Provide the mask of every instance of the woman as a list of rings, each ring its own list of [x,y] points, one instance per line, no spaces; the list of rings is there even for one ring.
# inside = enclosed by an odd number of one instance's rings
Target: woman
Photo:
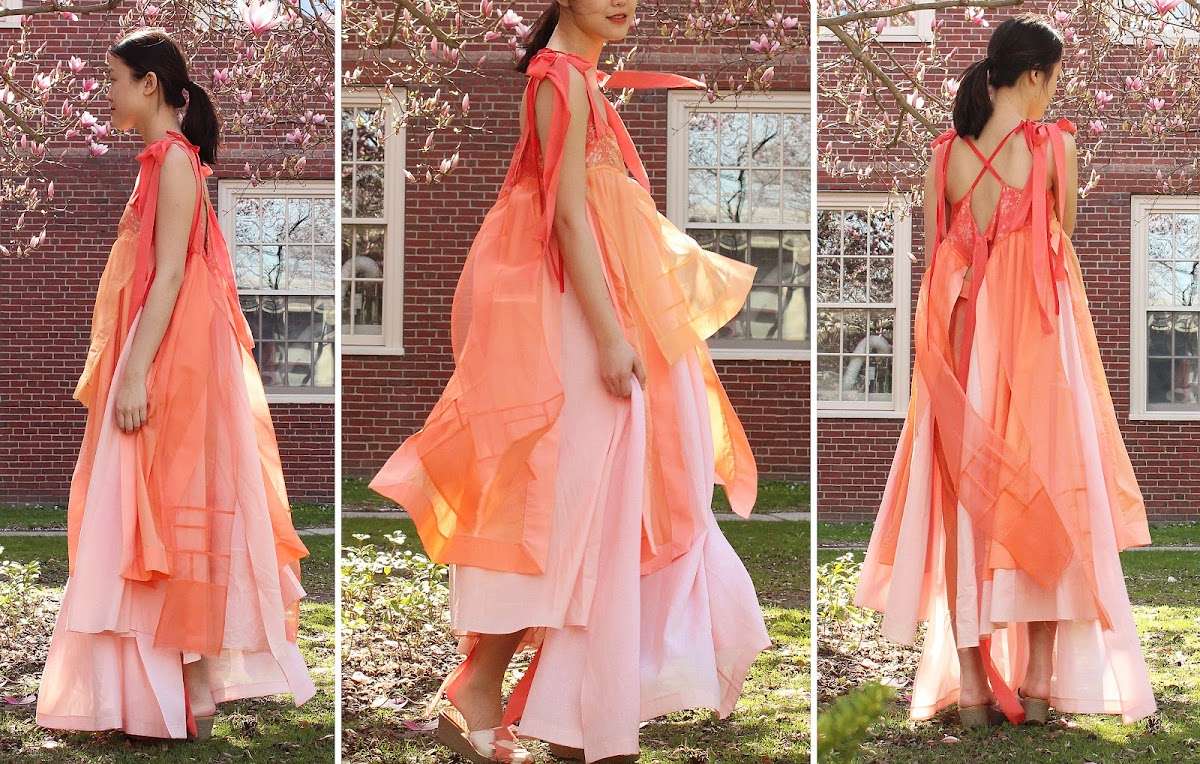
[[[46,727],[77,730],[119,729],[137,737],[176,738],[210,733],[216,702],[290,692],[298,706],[315,693],[296,641],[298,602],[303,595],[297,560],[308,554],[292,527],[273,428],[233,279],[230,257],[204,183],[219,143],[219,124],[207,91],[189,78],[183,53],[163,30],[145,29],[126,36],[109,50],[109,101],[116,130],[135,130],[147,146],[137,157],[142,166],[101,279],[93,315],[91,347],[74,396],[89,408],[85,436],[71,486],[68,525],[70,573],[39,691],[37,722]],[[181,126],[176,112],[187,105]]]
[[[921,286],[916,313],[913,397],[857,590],[856,603],[884,612],[883,633],[911,645],[918,620],[930,621],[912,695],[911,717],[924,720],[955,701],[964,726],[1045,721],[1050,705],[1065,713],[1119,713],[1128,724],[1156,710],[1119,563],[1120,550],[1149,543],[1144,505],[1119,432],[1070,235],[1076,218],[1076,156],[1071,123],[1040,124],[1062,72],[1063,40],[1042,18],[1022,14],[996,27],[985,59],[966,70],[954,104],[954,128],[936,140],[925,186],[925,225],[932,252]]]
[[[656,212],[642,164],[617,113],[598,91],[597,61],[605,44],[626,37],[637,5],[629,0],[577,0],[552,5],[534,25],[520,68],[530,78],[521,107],[521,137],[500,195],[473,243],[455,297],[451,322],[456,370],[424,428],[401,446],[370,485],[408,510],[433,561],[451,563],[451,625],[467,658],[443,685],[453,707],[439,717],[440,739],[471,762],[526,762],[531,755],[516,737],[542,739],[557,756],[587,760],[637,758],[639,721],[681,709],[706,706],[730,714],[752,659],[770,645],[750,578],[712,518],[713,474],[723,482],[736,510],[747,516],[756,496],[756,471],[746,438],[716,375],[703,341],[739,312],[751,284],[753,268],[704,251]],[[501,685],[512,654],[522,646],[539,648],[533,663],[502,712]],[[607,79],[608,87],[697,85],[672,74],[622,73]],[[533,230],[537,241],[516,233]]]

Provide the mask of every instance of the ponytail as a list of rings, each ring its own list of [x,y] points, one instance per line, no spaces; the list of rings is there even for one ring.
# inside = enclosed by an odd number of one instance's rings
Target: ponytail
[[[989,89],[989,83],[992,65],[990,59],[983,59],[971,65],[966,71],[962,79],[954,102],[953,113],[954,129],[959,136],[978,138],[993,112],[992,98]]]
[[[181,131],[190,142],[199,147],[199,158],[209,166],[215,163],[220,137],[220,124],[209,92],[201,85],[189,79],[184,88],[188,94],[187,108],[182,122]]]
[[[540,16],[531,28],[526,39],[525,52],[516,68],[520,72],[525,73],[531,61],[538,52],[546,47],[557,25],[559,18],[559,6],[557,0],[552,0],[551,4]]]

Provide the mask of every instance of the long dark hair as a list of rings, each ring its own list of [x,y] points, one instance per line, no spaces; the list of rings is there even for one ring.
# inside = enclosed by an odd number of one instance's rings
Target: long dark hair
[[[559,21],[559,6],[557,0],[552,0],[549,7],[545,9],[531,28],[528,34],[524,54],[516,67],[517,71],[524,73],[535,55],[541,50],[546,47]]]
[[[176,108],[187,107],[181,126],[181,133],[192,143],[198,146],[200,159],[210,165],[215,163],[220,137],[220,126],[210,94],[204,87],[190,79],[187,61],[182,51],[165,30],[158,28],[145,28],[130,33],[110,48],[110,53],[118,57],[128,65],[136,79],[141,80],[151,71],[155,72],[165,103]],[[183,98],[185,90],[189,97]]]
[[[1013,85],[1026,71],[1035,70],[1049,74],[1062,58],[1064,45],[1061,36],[1049,24],[1047,18],[1033,14],[1021,14],[1006,20],[996,27],[990,39],[986,58],[971,65],[962,78],[954,103],[953,116],[954,128],[958,135],[966,137],[979,137],[994,109],[988,85],[999,88]]]

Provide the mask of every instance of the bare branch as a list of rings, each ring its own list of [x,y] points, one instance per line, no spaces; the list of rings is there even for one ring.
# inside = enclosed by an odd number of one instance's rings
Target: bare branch
[[[104,0],[106,1],[87,5],[79,5],[72,3],[64,3],[55,1],[35,6],[0,7],[0,18],[11,16],[28,16],[53,13],[73,13],[82,15],[101,12],[112,11],[120,4],[121,0]]]
[[[937,0],[933,2],[918,2],[872,11],[859,11],[832,17],[818,19],[818,26],[829,28],[862,20],[886,18],[918,11],[952,8],[966,8],[991,9],[1021,5],[1026,0]]]

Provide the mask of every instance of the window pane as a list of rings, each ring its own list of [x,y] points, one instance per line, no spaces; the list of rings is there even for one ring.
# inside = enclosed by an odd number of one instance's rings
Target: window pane
[[[728,112],[720,114],[720,158],[722,166],[746,166],[748,158],[749,132],[750,114],[743,112]]]
[[[782,121],[783,147],[782,155],[784,167],[806,168],[810,166],[811,140],[811,121],[808,115],[792,113],[784,115]]]
[[[688,199],[688,220],[694,222],[716,222],[716,170],[689,170]]]
[[[357,165],[354,195],[354,213],[356,217],[378,218],[382,217],[384,196],[383,183],[383,165]]]
[[[747,222],[746,214],[748,202],[747,185],[747,172],[739,170],[721,170],[719,174],[720,183],[719,196],[720,222]]]
[[[717,163],[717,116],[713,113],[693,112],[689,120],[688,137],[688,162],[691,167],[715,167]]]
[[[752,120],[753,140],[751,158],[752,166],[778,168],[781,162],[780,153],[782,142],[780,134],[781,126],[781,115],[774,113],[755,113]]]
[[[811,179],[809,171],[790,170],[783,172],[783,212],[782,223],[787,224],[805,224],[809,222],[811,202]]]
[[[1200,316],[1190,311],[1148,313],[1147,334],[1147,409],[1153,411],[1170,411],[1175,410],[1200,411],[1199,397],[1200,389],[1200,353],[1198,349],[1198,331]]]

